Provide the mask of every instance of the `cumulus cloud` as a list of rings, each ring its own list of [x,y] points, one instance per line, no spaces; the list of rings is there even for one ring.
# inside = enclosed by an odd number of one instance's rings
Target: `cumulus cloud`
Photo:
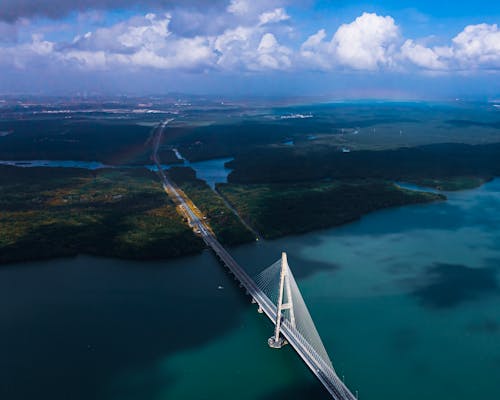
[[[500,31],[496,24],[490,25],[486,24],[470,25],[452,39],[450,44],[430,47],[418,40],[403,38],[400,29],[392,17],[365,13],[351,22],[340,26],[329,41],[325,29],[321,29],[306,39],[300,47],[298,54],[300,64],[306,67],[327,70],[339,68],[370,71],[382,70],[415,71],[413,70],[440,72],[486,70],[500,70]]]
[[[214,46],[215,50],[219,56],[216,64],[223,69],[228,70],[233,70],[237,69],[242,70],[287,69],[291,66],[290,54],[293,52],[285,46],[280,45],[275,35],[269,32],[264,32],[258,27],[240,27],[226,31],[215,39]]]
[[[167,70],[202,71],[213,69],[223,70],[254,71],[285,69],[291,68],[291,50],[280,43],[276,33],[269,30],[268,25],[273,25],[272,21],[278,21],[286,16],[286,12],[275,9],[270,11],[267,23],[263,24],[257,21],[253,24],[226,29],[219,34],[209,35],[181,36],[171,30],[172,15],[168,13],[161,15],[150,13],[144,16],[136,16],[108,27],[99,28],[76,37],[70,42],[52,42],[44,40],[40,35],[34,36],[31,43],[0,48],[0,63],[9,64],[21,69],[30,62],[34,65],[43,60],[53,60],[54,64],[88,70],[100,70],[153,68]]]
[[[325,40],[327,36],[325,29],[320,29],[318,32],[308,37],[306,41],[300,46],[299,57],[306,67],[319,68],[317,69],[326,70],[332,68],[334,62],[331,49],[330,43]]]
[[[428,47],[416,43],[412,40],[407,40],[402,47],[401,52],[401,57],[421,68],[429,70],[466,71],[471,71],[485,69],[500,70],[500,32],[496,24],[491,25],[487,24],[479,24],[466,26],[463,31],[453,38],[451,44],[447,46],[442,46]]]
[[[454,56],[460,68],[500,68],[500,32],[497,25],[480,24],[478,25],[469,25],[459,34],[452,40],[453,44],[452,47]]]
[[[414,42],[414,41],[410,39],[405,42],[401,48],[401,54],[402,58],[407,60],[415,65],[415,66],[430,70],[446,70],[448,67],[448,63],[439,56],[444,53],[438,50],[440,49],[433,49]]]
[[[324,28],[312,35],[302,44],[300,53],[307,63],[325,69],[336,67],[344,67],[357,70],[375,70],[383,68],[392,68],[395,64],[395,59],[401,39],[400,31],[393,18],[389,16],[384,17],[371,13],[364,13],[350,23],[341,25],[337,30],[330,41],[325,40],[327,35]]]
[[[34,34],[31,39],[31,41],[14,47],[0,47],[0,65],[7,63],[19,69],[24,69],[35,63],[40,66],[40,61],[46,63],[52,60],[52,56],[54,49],[54,43],[44,40],[42,35]]]
[[[258,69],[285,69],[291,66],[290,56],[291,52],[288,48],[279,44],[275,36],[271,33],[265,33],[262,37],[257,50],[258,55],[257,60]]]
[[[72,43],[59,47],[58,56],[66,61],[74,61],[82,67],[95,68],[110,68],[117,65],[132,67],[149,67],[161,69],[180,69],[188,70],[209,68],[213,63],[215,55],[212,50],[211,40],[203,36],[199,36],[186,38],[173,35],[169,28],[171,18],[169,14],[158,16],[154,14],[148,14],[143,17],[136,17],[108,28],[102,28],[75,38]]]
[[[400,40],[400,34],[399,29],[392,17],[388,16],[384,17],[368,13],[364,13],[350,24],[345,24],[339,27],[333,38],[332,43],[333,49],[340,64],[360,70],[374,70],[380,67],[391,67],[394,63],[394,56],[397,50],[397,46]]]
[[[17,68],[32,68],[49,63],[54,66],[92,70],[120,70],[148,68],[197,72],[212,70],[240,72],[251,71],[286,70],[297,71],[309,70],[404,71],[431,71],[436,72],[488,70],[500,71],[500,32],[497,25],[480,24],[468,26],[447,43],[430,47],[425,40],[404,38],[400,28],[392,17],[366,13],[351,21],[341,25],[329,35],[325,27],[320,29],[298,43],[296,39],[300,34],[293,31],[293,23],[281,0],[253,1],[249,0],[225,0],[220,13],[213,14],[176,8],[171,11],[135,16],[109,26],[97,28],[64,41],[49,41],[39,34],[34,35],[30,41],[16,43],[16,35],[22,20],[13,25],[0,22],[0,33],[13,38],[0,43],[0,65],[8,65]]]

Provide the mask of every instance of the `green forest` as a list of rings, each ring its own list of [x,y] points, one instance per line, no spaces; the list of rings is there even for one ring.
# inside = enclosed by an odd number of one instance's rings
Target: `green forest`
[[[94,171],[64,168],[22,168],[2,166],[0,170],[0,259],[1,263],[62,256],[72,256],[80,253],[136,259],[168,258],[200,252],[205,246],[184,222],[162,189],[155,174],[144,169],[109,169]]]

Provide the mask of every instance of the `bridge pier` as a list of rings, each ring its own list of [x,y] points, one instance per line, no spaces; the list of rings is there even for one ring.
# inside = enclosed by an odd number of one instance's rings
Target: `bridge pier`
[[[288,344],[288,343],[284,338],[280,337],[276,340],[274,336],[273,336],[268,339],[268,343],[269,347],[277,349],[279,349]]]
[[[287,256],[285,252],[283,252],[281,262],[280,281],[279,285],[278,300],[274,335],[268,339],[268,345],[272,348],[280,348],[287,344],[286,340],[280,336],[280,330],[282,319],[282,311],[286,310],[290,310],[290,317],[292,326],[295,327],[295,314],[294,312],[292,294],[290,284],[290,279],[288,275],[289,267],[288,268]],[[286,290],[286,302],[283,302],[285,293]]]

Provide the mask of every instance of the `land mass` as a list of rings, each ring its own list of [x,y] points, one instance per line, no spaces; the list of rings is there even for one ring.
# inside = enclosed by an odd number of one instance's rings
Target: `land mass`
[[[361,151],[343,152],[333,148],[281,149],[264,148],[240,155],[226,165],[234,170],[229,174],[229,181],[235,183],[275,183],[309,181],[315,181],[324,179],[349,180],[364,178],[391,181],[404,181],[445,190],[457,190],[473,188],[500,175],[500,143],[483,145],[454,144],[436,144],[407,148],[373,151]]]
[[[160,119],[172,120],[159,145],[158,155],[163,164],[182,163],[172,149],[176,148],[190,161],[226,156],[235,158],[226,165],[233,169],[226,184],[218,184],[214,191],[189,168],[170,168],[167,174],[201,211],[221,242],[228,246],[253,241],[257,232],[267,239],[339,225],[353,221],[370,212],[389,207],[443,200],[445,196],[401,189],[393,182],[407,182],[448,191],[474,188],[500,174],[500,151],[497,110],[484,109],[479,116],[475,107],[438,107],[415,105],[375,105],[371,104],[317,105],[291,107],[199,106],[158,105],[159,114],[137,113],[134,101],[125,108],[108,112],[65,110],[59,106],[18,109],[17,105],[0,118],[0,160],[55,160],[98,161],[108,165],[129,167],[153,163],[151,156],[152,134]],[[86,253],[96,255],[143,259],[175,257],[199,252],[205,247],[166,195],[155,173],[139,168],[114,168],[92,171],[80,169],[21,168],[2,166],[0,170],[0,263]]]
[[[297,234],[328,227],[340,225],[357,220],[367,213],[385,208],[410,204],[423,203],[447,199],[444,195],[406,190],[388,182],[368,180],[349,182],[318,182],[291,184],[286,183],[276,184],[218,184],[217,188],[237,210],[244,219],[267,239],[274,238],[290,234]]]
[[[155,174],[145,169],[107,169],[95,171],[67,168],[23,168],[0,166],[0,263],[75,255],[81,253],[103,256],[137,259],[155,259],[177,257],[202,251],[205,245],[182,220],[174,205],[165,195]]]
[[[167,171],[167,174],[193,202],[200,210],[207,219],[207,221],[221,243],[227,245],[235,245],[253,241],[256,239],[255,235],[243,225],[239,219],[225,204],[222,198],[208,186],[206,182],[197,178],[194,169],[187,167],[173,167]]]

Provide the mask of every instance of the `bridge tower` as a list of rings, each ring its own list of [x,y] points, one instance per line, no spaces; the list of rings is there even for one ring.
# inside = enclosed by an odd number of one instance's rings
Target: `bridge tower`
[[[280,329],[283,318],[283,313],[285,310],[289,310],[289,320],[292,327],[295,328],[295,317],[291,287],[290,282],[290,272],[286,253],[282,252],[279,286],[277,309],[276,316],[275,331],[273,336],[268,339],[268,345],[272,348],[280,348],[287,344],[286,340],[280,336]]]

